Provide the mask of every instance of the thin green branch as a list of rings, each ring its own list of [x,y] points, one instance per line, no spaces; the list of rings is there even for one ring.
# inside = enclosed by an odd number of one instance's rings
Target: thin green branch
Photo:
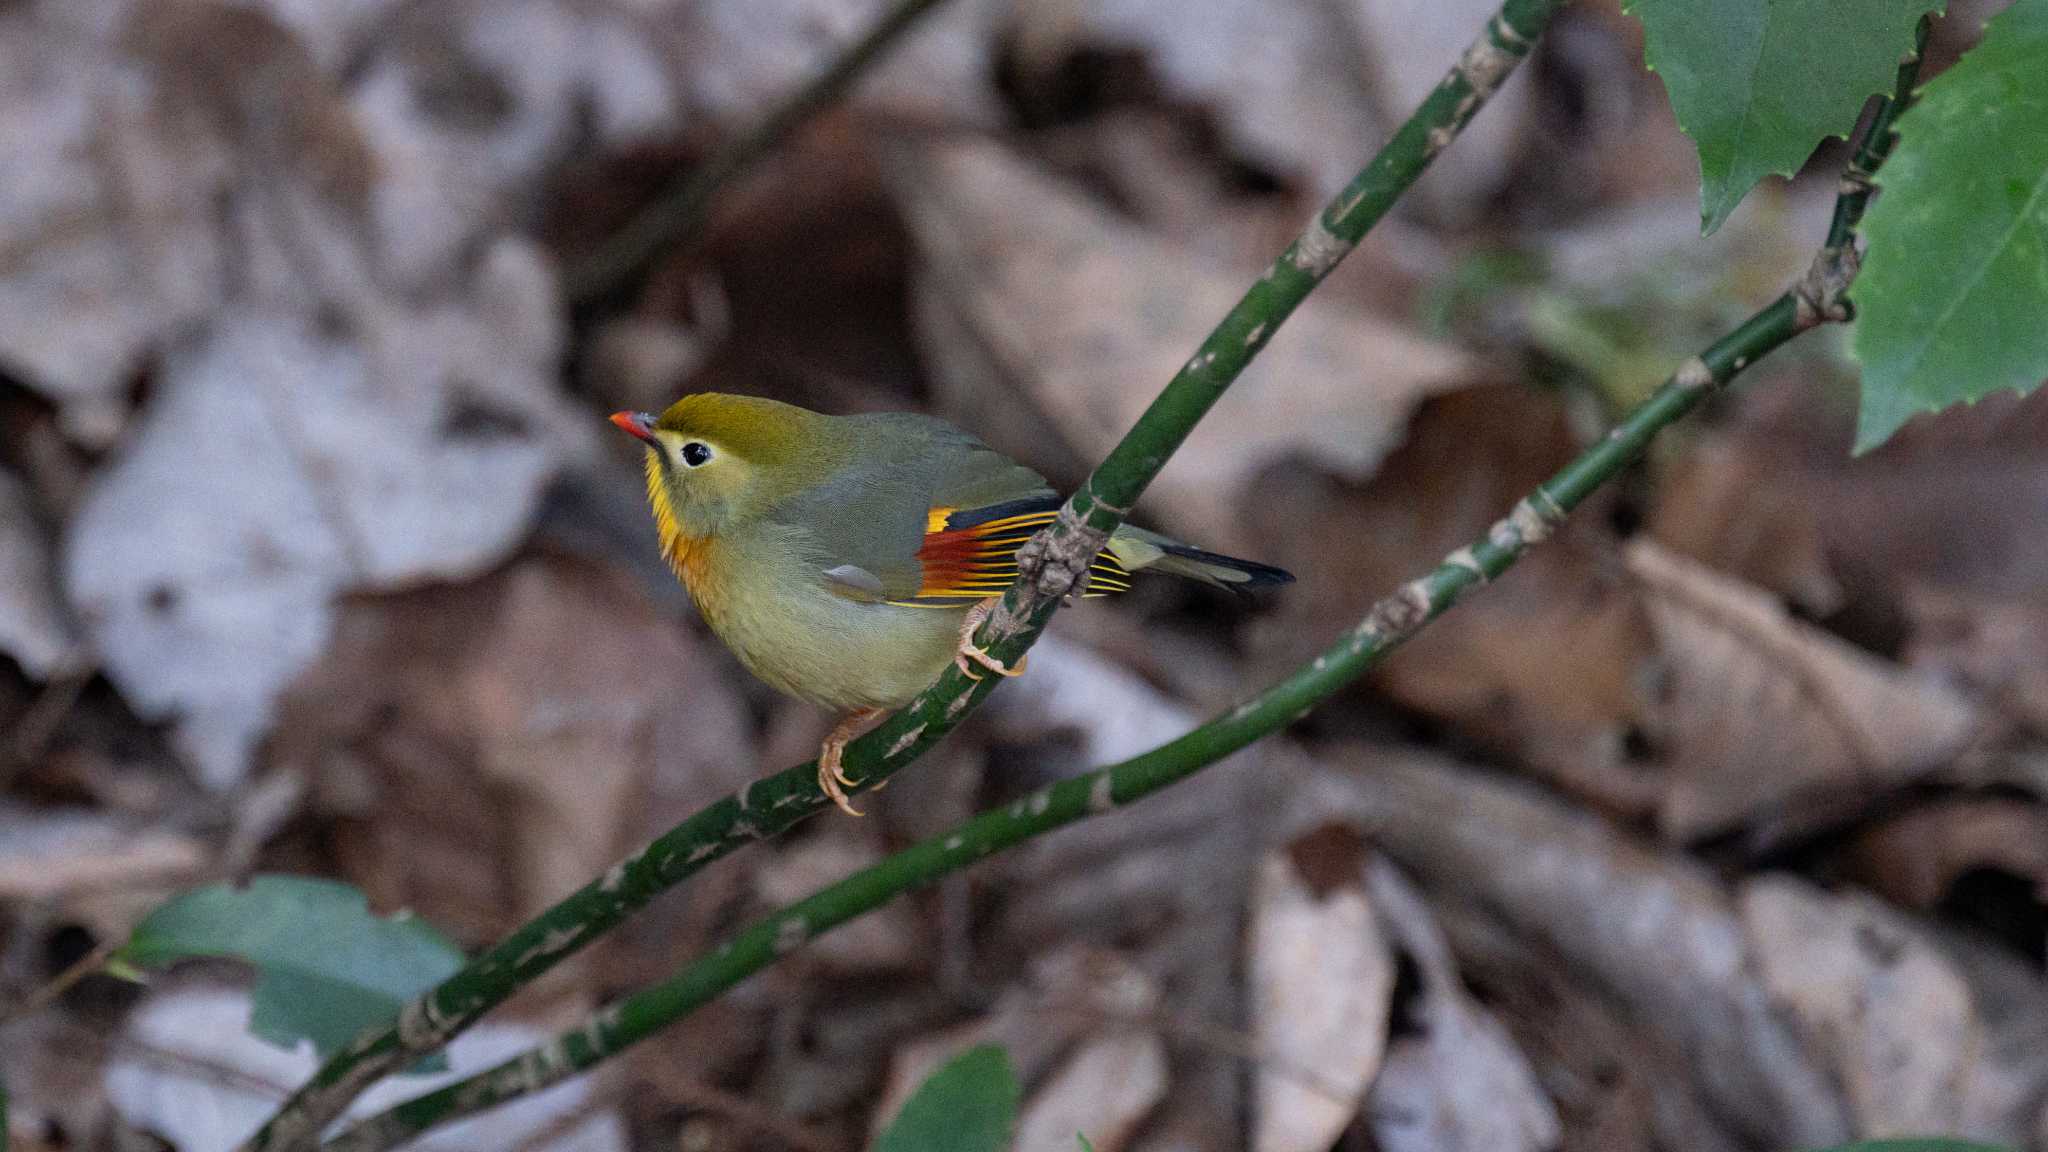
[[[901,0],[824,70],[776,106],[762,120],[672,181],[627,225],[571,264],[564,274],[564,292],[571,304],[582,306],[610,296],[637,277],[664,250],[690,237],[702,226],[716,192],[736,174],[755,163],[816,114],[840,99],[856,79],[925,14],[946,0]]]
[[[1103,541],[1187,434],[1292,312],[1453,139],[1526,54],[1562,0],[1509,0],[1453,68],[1367,167],[1316,217],[1227,315],[1061,512],[1056,523],[1020,550],[1020,576],[979,638],[998,658],[1013,664],[1022,656]],[[774,836],[825,806],[812,762],[769,776],[700,811],[519,929],[449,979],[405,1005],[396,1024],[367,1034],[322,1067],[246,1145],[243,1152],[301,1152],[370,1083],[443,1045],[507,997],[607,931],[656,895],[745,843]],[[994,677],[975,680],[951,668],[918,698],[845,750],[844,769],[856,782],[849,791],[869,790],[922,755],[994,689]]]
[[[1062,781],[927,840],[756,922],[671,978],[594,1014],[578,1028],[502,1064],[372,1117],[329,1142],[324,1152],[383,1152],[432,1127],[557,1084],[669,1025],[824,932],[994,853],[1064,825],[1113,810],[1171,785],[1276,731],[1349,684],[1466,594],[1503,574],[1593,491],[1641,456],[1652,438],[1745,368],[1807,328],[1794,294],[1786,293],[1681,369],[1610,434],[1522,500],[1485,535],[1446,557],[1437,567],[1374,604],[1362,622],[1300,670],[1240,706],[1169,743],[1122,763]]]
[[[1880,99],[1866,130],[1843,173],[1825,248],[1839,250],[1849,246],[1872,193],[1874,177],[1898,139],[1894,122],[1912,104],[1917,77],[1931,30],[1932,15],[1922,15],[1916,27],[1914,48],[1900,60],[1892,95]]]

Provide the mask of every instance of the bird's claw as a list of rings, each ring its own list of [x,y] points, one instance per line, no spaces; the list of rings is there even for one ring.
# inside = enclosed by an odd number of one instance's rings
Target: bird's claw
[[[1020,659],[1014,670],[985,652],[974,643],[974,634],[993,612],[1000,598],[992,597],[980,602],[970,609],[963,620],[958,646],[953,661],[955,667],[970,680],[979,681],[983,677],[974,671],[973,665],[979,665],[1007,679],[1024,673],[1028,657]]]
[[[976,664],[1002,677],[1009,678],[1023,674],[1029,657],[1019,661],[1015,668],[1011,668],[972,644],[971,640],[962,644],[952,662],[970,680],[980,681],[983,677],[973,669]]]
[[[854,785],[855,781],[844,772],[842,765],[844,743],[828,741],[821,751],[818,763],[818,784],[822,793],[833,801],[840,810],[851,816],[859,817],[863,814],[852,806],[845,789]]]

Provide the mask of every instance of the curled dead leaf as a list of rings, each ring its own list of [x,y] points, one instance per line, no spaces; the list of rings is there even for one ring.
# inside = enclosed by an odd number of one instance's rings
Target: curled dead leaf
[[[1662,655],[1662,683],[1651,711],[1652,730],[1673,773],[1659,823],[1677,838],[1695,838],[1795,804],[1854,799],[1919,778],[1954,757],[1980,730],[1979,712],[1970,699],[1934,677],[1894,666],[1789,615],[1766,593],[1639,538],[1625,552],[1629,569],[1641,585]]]
[[[1372,1084],[1369,1111],[1375,1141],[1384,1152],[1543,1152],[1558,1146],[1561,1134],[1557,1111],[1538,1084],[1534,1071],[1501,1022],[1465,992],[1448,943],[1420,894],[1393,865],[1376,856],[1364,871],[1373,904],[1399,951],[1412,960],[1420,977],[1419,1004],[1409,1012],[1419,1031],[1395,1037],[1389,1045],[1384,1066]]]
[[[1760,1143],[1811,1145],[1839,1142],[1852,1131],[1827,1065],[1789,1030],[1748,962],[1744,930],[1734,903],[1705,870],[1681,856],[1652,849],[1524,784],[1493,778],[1438,756],[1389,749],[1347,756],[1351,770],[1320,773],[1301,786],[1289,807],[1357,822],[1369,839],[1428,890],[1483,904],[1515,934],[1527,937],[1622,1005],[1648,1042],[1693,1071],[1699,1096],[1733,1129]]]
[[[1254,1152],[1321,1152],[1331,1146],[1352,1120],[1384,1056],[1396,965],[1366,892],[1358,858],[1353,855],[1348,874],[1321,886],[1302,874],[1295,859],[1285,852],[1268,855],[1258,866],[1249,928],[1251,1025],[1261,1063],[1254,1082]]]
[[[1789,875],[1752,880],[1737,900],[1750,947],[1768,991],[1802,1030],[1810,1050],[1822,1055],[1835,1071],[1857,1135],[1876,1139],[1932,1132],[1965,1135],[2011,1145],[2024,1143],[2029,1118],[2023,1100],[2014,1100],[2015,1071],[2000,1066],[1965,973],[1902,916],[1864,895],[1833,896]]]

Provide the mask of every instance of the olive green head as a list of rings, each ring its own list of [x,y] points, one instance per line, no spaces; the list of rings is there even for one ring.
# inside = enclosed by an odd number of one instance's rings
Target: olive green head
[[[753,518],[786,496],[817,483],[835,464],[842,435],[826,416],[773,400],[714,393],[683,396],[658,417],[636,412],[615,412],[611,422],[643,442],[647,449],[646,472],[649,498],[666,546],[677,536],[703,540]]]

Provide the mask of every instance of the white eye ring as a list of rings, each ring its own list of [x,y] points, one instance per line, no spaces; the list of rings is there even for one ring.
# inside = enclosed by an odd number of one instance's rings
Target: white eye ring
[[[693,440],[683,444],[679,454],[685,466],[692,468],[700,467],[712,458],[712,452],[709,446],[700,441]]]

